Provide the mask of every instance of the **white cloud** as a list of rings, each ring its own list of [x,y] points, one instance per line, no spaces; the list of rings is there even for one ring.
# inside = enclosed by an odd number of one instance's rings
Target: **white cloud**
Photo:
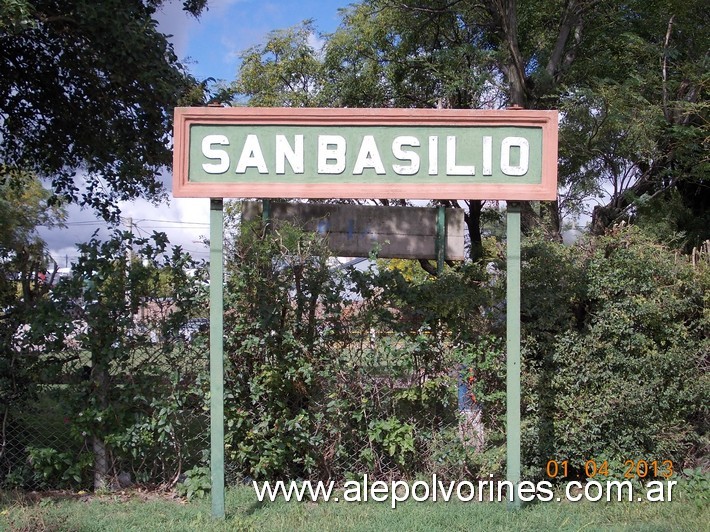
[[[325,39],[320,38],[319,36],[314,33],[310,33],[308,37],[307,44],[315,50],[319,54],[321,53],[325,44]]]
[[[209,234],[209,199],[172,198],[168,192],[169,199],[156,205],[142,198],[137,200],[120,204],[122,223],[118,228],[126,230],[130,223],[136,236],[148,237],[155,231],[166,233],[171,245],[179,245],[198,259],[207,259],[209,250],[201,243]],[[45,240],[51,255],[61,268],[78,258],[77,243],[87,243],[96,231],[98,239],[107,240],[115,228],[96,216],[90,208],[83,208],[76,204],[69,204],[67,208],[67,218],[66,227],[38,228],[39,236]],[[171,187],[168,182],[173,176],[166,171],[161,178],[169,192]]]
[[[199,21],[184,12],[181,3],[177,2],[171,2],[166,4],[157,12],[156,17],[159,31],[170,36],[170,40],[173,44],[176,55],[180,58],[184,58],[188,51],[190,33],[199,25]]]

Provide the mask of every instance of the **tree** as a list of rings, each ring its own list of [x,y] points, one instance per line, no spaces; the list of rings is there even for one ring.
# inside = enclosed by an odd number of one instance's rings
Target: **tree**
[[[310,107],[328,104],[321,98],[322,86],[322,65],[310,41],[315,32],[311,21],[304,21],[301,25],[286,29],[272,32],[264,46],[254,46],[245,51],[241,56],[242,64],[239,77],[233,85],[233,92],[250,98],[249,105],[260,106],[277,106]]]
[[[141,477],[176,483],[184,469],[197,464],[202,455],[204,427],[202,423],[204,390],[201,385],[205,363],[203,336],[191,329],[189,319],[202,316],[205,291],[198,277],[191,277],[187,270],[199,266],[177,246],[169,249],[166,234],[157,232],[143,239],[118,230],[105,242],[95,237],[79,247],[80,256],[70,275],[51,286],[51,297],[41,297],[29,304],[16,301],[0,331],[0,417],[3,421],[0,433],[0,483],[26,487],[38,485],[108,488],[122,470]],[[59,418],[59,425],[44,426],[31,414],[37,411],[46,424]]]
[[[203,90],[178,61],[166,36],[160,33],[153,15],[165,0],[0,0],[0,177],[4,195],[0,201],[2,286],[2,337],[0,371],[5,417],[12,400],[31,389],[32,383],[53,364],[67,365],[62,336],[70,327],[69,311],[78,312],[73,306],[56,309],[56,291],[52,299],[35,297],[47,291],[49,284],[38,282],[46,248],[33,229],[51,218],[46,207],[71,201],[91,207],[108,221],[118,221],[119,201],[143,197],[157,201],[163,197],[158,174],[171,163],[170,132],[173,106],[203,103]],[[94,328],[89,318],[104,318],[102,334],[87,337],[86,345],[92,356],[93,405],[104,408],[110,382],[108,367],[118,356],[126,356],[132,321],[131,309],[109,297],[110,303],[85,319]],[[76,280],[80,283],[92,278],[94,272],[103,272],[115,282],[92,288],[100,293],[125,294],[125,268],[110,256],[101,256]],[[94,439],[96,486],[103,485],[107,469],[105,441],[99,432]],[[206,6],[206,0],[183,0],[183,10],[197,17]],[[61,350],[51,362],[35,353],[27,357],[27,345],[30,351]],[[15,334],[20,326],[28,340],[18,347]],[[21,293],[15,291],[15,274],[20,271]],[[40,179],[51,183],[51,196],[41,187]],[[101,251],[121,251],[121,242],[107,247]],[[94,240],[86,249],[99,246]]]
[[[594,230],[601,232],[611,224],[624,219],[655,225],[659,216],[667,218],[680,241],[675,243],[690,248],[710,237],[707,206],[710,199],[708,185],[708,94],[708,49],[710,41],[707,34],[708,14],[699,4],[690,3],[653,3],[642,5],[644,17],[629,24],[633,30],[622,35],[627,48],[633,53],[617,66],[624,74],[612,80],[599,77],[595,93],[603,111],[596,120],[595,129],[613,140],[607,144],[611,149],[590,159],[603,165],[602,176],[615,183],[622,177],[626,179],[624,186],[614,188],[608,201],[595,209],[592,224]],[[589,146],[593,148],[597,140],[589,135]],[[622,145],[637,139],[628,149]]]
[[[62,223],[65,211],[59,206],[48,207],[49,194],[42,186],[38,178],[23,172],[8,172],[0,165],[0,226],[4,229],[0,233],[0,295],[0,306],[7,311],[21,298],[25,305],[31,305],[36,298],[45,292],[50,278],[41,283],[40,275],[51,269],[44,244],[37,232],[37,226],[49,226]],[[0,317],[3,321],[8,315],[3,311]]]
[[[0,15],[0,161],[5,167],[30,171],[50,180],[55,196],[91,206],[108,219],[118,215],[117,202],[142,196],[154,199],[160,198],[161,186],[156,177],[159,171],[170,163],[169,137],[172,108],[188,95],[194,99],[195,82],[178,61],[166,36],[159,32],[153,15],[164,0],[104,0],[100,2],[85,0],[2,0]],[[184,9],[196,17],[205,8],[206,0],[184,0]]]
[[[52,265],[44,243],[37,233],[37,226],[61,223],[64,214],[60,206],[48,207],[47,202],[49,194],[34,175],[24,172],[9,170],[0,163],[0,257],[0,416],[3,420],[0,432],[0,461],[4,465],[7,458],[7,422],[9,409],[24,395],[31,384],[32,354],[20,353],[17,345],[23,341],[18,336],[31,318],[41,314],[37,309],[37,304],[45,298],[57,265]]]
[[[585,478],[584,463],[592,456],[609,462],[609,471],[619,471],[630,455],[672,460],[676,469],[703,462],[707,447],[708,352],[710,338],[706,308],[709,280],[707,262],[695,263],[647,237],[638,227],[619,225],[603,236],[587,236],[583,245],[566,246],[531,236],[523,247],[521,314],[524,332],[523,411],[527,413],[522,445],[531,477],[543,473],[539,465],[553,456],[563,456],[570,461],[570,477]]]
[[[662,201],[675,191],[681,199],[681,213],[699,215],[706,200],[707,149],[707,17],[699,2],[600,2],[596,0],[572,0],[562,3],[545,0],[487,0],[475,3],[461,0],[365,0],[343,11],[341,28],[326,37],[323,56],[311,55],[310,71],[316,71],[312,60],[322,61],[321,83],[296,88],[308,93],[308,102],[337,107],[405,107],[500,108],[514,105],[535,109],[557,108],[561,109],[560,201],[546,204],[541,214],[552,234],[560,233],[564,216],[578,216],[597,195],[608,194],[593,220],[602,230],[626,214],[643,215],[637,199]],[[267,62],[271,41],[260,50],[250,50],[250,69],[240,71],[236,92],[254,95],[268,85],[254,64]],[[480,219],[483,203],[468,202],[466,219],[472,238],[472,255],[480,256]],[[529,204],[524,221],[528,227],[540,222]],[[695,241],[708,235],[696,229]],[[279,64],[271,63],[270,76]],[[669,213],[682,223],[678,213]]]

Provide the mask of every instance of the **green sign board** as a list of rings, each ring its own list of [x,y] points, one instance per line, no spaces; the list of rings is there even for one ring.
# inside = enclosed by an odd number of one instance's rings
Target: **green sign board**
[[[284,181],[292,183],[328,183],[336,179],[341,183],[353,183],[385,181],[395,183],[538,183],[542,182],[542,132],[541,128],[497,127],[424,128],[420,127],[368,127],[262,126],[256,133],[251,126],[218,126],[197,124],[190,128],[190,161],[188,173],[190,182],[249,183],[272,183]]]
[[[342,198],[475,199],[554,199],[556,194],[557,113],[552,111],[495,111],[378,109],[340,109],[186,108],[176,110],[174,194],[179,197]]]

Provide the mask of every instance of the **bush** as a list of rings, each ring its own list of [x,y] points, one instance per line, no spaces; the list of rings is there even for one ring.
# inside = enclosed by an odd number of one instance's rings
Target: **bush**
[[[398,271],[370,267],[367,271],[331,269],[323,240],[283,224],[265,235],[258,226],[244,230],[234,249],[235,260],[229,262],[226,307],[227,350],[229,362],[226,390],[228,459],[239,474],[257,478],[347,478],[365,473],[377,477],[411,477],[435,464],[443,471],[449,466],[441,463],[446,454],[431,446],[445,432],[456,437],[457,417],[457,387],[465,355],[454,344],[466,344],[486,328],[484,274],[478,266],[450,272],[439,279],[407,279]],[[459,455],[451,471],[464,472]]]
[[[189,277],[184,270],[195,264],[177,247],[170,252],[165,235],[156,233],[150,238],[137,238],[129,233],[116,232],[107,242],[94,239],[80,246],[81,256],[73,270],[73,276],[53,287],[49,296],[38,301],[26,325],[23,341],[15,344],[13,354],[20,362],[11,377],[25,379],[23,390],[15,384],[16,396],[5,410],[3,429],[2,475],[0,482],[29,488],[104,487],[128,481],[174,484],[183,470],[201,463],[206,440],[205,389],[202,379],[206,371],[205,340],[197,334],[188,344],[177,332],[202,307],[200,280]],[[130,249],[137,260],[126,261]]]
[[[672,460],[677,470],[698,458],[706,436],[708,384],[707,373],[708,339],[707,316],[703,315],[708,286],[706,273],[692,267],[686,259],[651,241],[634,228],[620,228],[605,237],[590,240],[575,248],[562,248],[557,244],[535,240],[526,245],[523,280],[523,311],[525,318],[525,458],[529,476],[541,476],[548,459],[568,459],[576,474],[582,475],[586,459],[622,463],[628,460]]]
[[[443,480],[505,476],[505,363],[503,275],[489,274],[481,264],[462,264],[437,277],[414,274],[400,262],[370,262],[366,270],[335,268],[320,237],[285,224],[266,231],[258,225],[246,228],[228,247],[225,301],[225,435],[228,478],[287,479],[409,478],[436,473]],[[204,310],[200,284],[184,274],[189,261],[178,249],[168,256],[163,238],[132,240],[134,249],[148,263],[123,261],[133,236],[118,233],[108,242],[93,241],[84,246],[76,277],[37,303],[21,344],[1,369],[13,378],[4,380],[5,415],[0,483],[15,487],[86,487],[95,479],[99,458],[104,458],[103,476],[176,486],[185,496],[199,496],[207,490],[207,342],[200,330],[186,341],[177,332]],[[533,235],[523,246],[522,303],[523,476],[527,479],[543,478],[547,460],[568,460],[570,476],[583,477],[585,461],[607,462],[616,475],[626,460],[673,461],[675,470],[707,467],[708,381],[710,267],[659,246],[634,228],[622,228],[568,247]],[[135,316],[148,300],[156,304],[154,315]]]

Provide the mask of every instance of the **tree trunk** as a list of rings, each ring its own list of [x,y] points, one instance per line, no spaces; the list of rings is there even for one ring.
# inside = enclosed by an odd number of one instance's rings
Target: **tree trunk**
[[[101,437],[95,435],[92,438],[92,444],[94,455],[94,484],[93,482],[94,491],[100,491],[105,490],[108,486],[108,457],[105,443]]]
[[[543,206],[549,214],[549,224],[551,236],[561,243],[562,241],[561,219],[559,209],[559,202],[556,200],[554,201],[543,202]]]
[[[467,202],[468,208],[468,213],[465,214],[464,219],[468,229],[471,243],[470,252],[470,257],[473,262],[483,259],[483,250],[481,230],[481,226],[480,222],[483,203],[481,200],[472,200]]]
[[[108,454],[105,443],[100,433],[102,429],[97,429],[97,433],[92,436],[92,447],[94,455],[94,491],[105,490],[108,486],[109,463]],[[104,365],[97,361],[97,354],[93,353],[93,368],[91,372],[92,388],[96,403],[102,411],[107,407],[107,395],[108,373]]]

